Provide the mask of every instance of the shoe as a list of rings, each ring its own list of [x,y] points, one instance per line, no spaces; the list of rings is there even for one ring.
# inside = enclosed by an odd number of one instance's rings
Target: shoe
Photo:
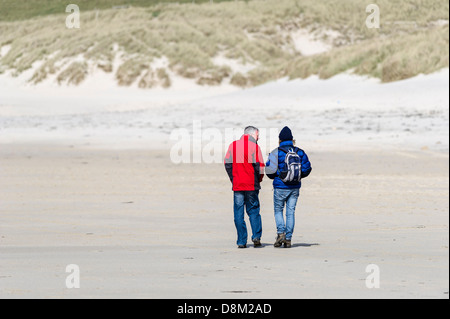
[[[284,248],[291,248],[291,240],[285,240],[284,244]]]
[[[262,246],[261,242],[259,238],[253,240],[254,246],[255,248],[260,247]]]
[[[277,236],[275,244],[274,242],[274,247],[281,247],[281,246],[285,241],[285,234],[284,233],[282,234],[278,234]]]
[[[248,247],[244,244],[245,245],[238,245],[238,248],[243,249],[241,248],[246,248]]]

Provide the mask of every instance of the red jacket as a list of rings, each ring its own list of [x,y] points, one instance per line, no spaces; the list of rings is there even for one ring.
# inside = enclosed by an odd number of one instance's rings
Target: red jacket
[[[233,185],[233,191],[250,191],[259,190],[264,174],[264,166],[265,166],[260,147],[258,145],[255,139],[249,135],[243,135],[240,140],[235,141],[231,143],[228,150],[224,161],[226,170]]]

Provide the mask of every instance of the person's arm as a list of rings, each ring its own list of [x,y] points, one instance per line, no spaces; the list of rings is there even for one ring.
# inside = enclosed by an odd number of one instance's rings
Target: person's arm
[[[275,149],[269,154],[267,164],[266,162],[265,172],[269,179],[274,179],[277,177],[278,167],[278,149]]]
[[[231,182],[233,182],[233,144],[231,144],[226,154],[224,161],[225,169],[229,177]]]
[[[260,178],[259,180],[261,183],[264,177],[264,169],[265,165],[261,149],[260,148],[258,144],[257,146],[257,162],[259,162],[260,166]]]
[[[308,157],[306,153],[302,150],[299,151],[299,156],[301,157],[302,165],[301,171],[302,170],[301,178],[305,178],[309,176],[312,170],[312,167]]]

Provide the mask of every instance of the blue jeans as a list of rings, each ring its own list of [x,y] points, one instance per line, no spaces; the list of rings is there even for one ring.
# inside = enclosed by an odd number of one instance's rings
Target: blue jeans
[[[294,229],[295,223],[295,210],[296,206],[299,196],[299,189],[284,189],[274,188],[274,212],[276,225],[278,234],[286,233],[286,240],[291,240]],[[286,203],[286,222],[284,221],[283,211]]]
[[[262,235],[262,224],[260,212],[259,191],[234,191],[234,222],[236,227],[238,239],[237,240],[237,245],[246,245],[248,238],[247,227],[244,218],[244,205],[245,207],[250,221],[252,232],[252,240],[260,239]]]

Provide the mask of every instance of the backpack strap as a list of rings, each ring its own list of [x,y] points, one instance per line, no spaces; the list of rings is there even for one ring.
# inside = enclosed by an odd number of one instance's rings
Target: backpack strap
[[[299,150],[301,150],[297,147],[293,146],[291,147],[287,147],[289,148],[283,147],[278,147],[278,149],[287,154],[288,152],[289,154],[289,149],[294,149],[292,150],[296,153],[298,153]]]

